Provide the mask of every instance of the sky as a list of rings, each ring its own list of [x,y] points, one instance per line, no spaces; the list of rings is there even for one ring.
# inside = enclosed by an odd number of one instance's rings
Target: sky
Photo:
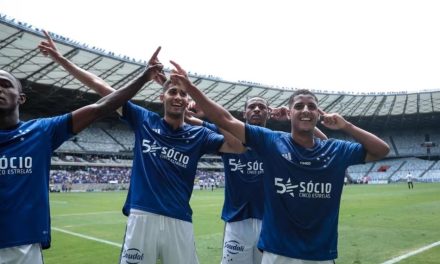
[[[137,59],[148,60],[158,45],[162,47],[159,57],[166,67],[171,67],[170,59],[176,61],[187,71],[219,77],[227,81],[246,81],[281,87],[301,88],[334,91],[371,92],[440,90],[440,1],[372,0],[365,1],[317,0],[298,1],[294,0],[141,0],[107,1],[79,0],[72,1],[52,0],[0,0],[0,13],[15,19],[83,43]]]

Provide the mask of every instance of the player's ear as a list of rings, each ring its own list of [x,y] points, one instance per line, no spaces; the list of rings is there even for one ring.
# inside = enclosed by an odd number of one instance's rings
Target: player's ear
[[[272,112],[272,108],[268,106],[267,110],[268,108],[267,112],[268,112],[267,116],[267,120],[269,120],[271,117]]]
[[[21,93],[20,94],[18,99],[18,103],[21,105],[25,103],[27,98],[26,95],[27,94]]]

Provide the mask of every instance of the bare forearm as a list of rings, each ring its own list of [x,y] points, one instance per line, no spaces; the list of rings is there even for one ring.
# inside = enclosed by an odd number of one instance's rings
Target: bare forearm
[[[387,143],[375,135],[356,126],[351,123],[347,123],[347,125],[342,130],[353,137],[357,141],[363,145],[367,151],[367,161],[377,160],[384,158],[388,154],[390,149]]]
[[[205,95],[195,86],[191,84],[191,87],[188,87],[188,92],[191,97],[196,101],[198,106],[203,110],[207,119],[214,123],[218,126],[222,128],[226,126],[228,121],[233,119],[233,117],[228,111]]]
[[[148,74],[144,73],[142,74],[128,85],[102,98],[97,102],[93,104],[86,106],[72,112],[72,132],[77,133],[79,132],[96,120],[103,117],[119,108],[127,101],[131,98],[142,88],[145,83],[149,81]]]
[[[120,89],[115,91],[99,100],[96,104],[97,104],[100,109],[101,107],[103,112],[111,112],[122,106],[126,102],[134,96],[143,86],[143,85],[149,81],[147,72],[145,72],[140,75],[134,80],[130,83],[124,87]]]
[[[223,129],[230,133],[241,142],[245,143],[245,134],[244,123],[236,119],[224,108],[209,98],[205,95],[195,86],[192,83],[187,89],[188,94],[195,100],[197,104],[204,112],[206,116],[211,122],[215,123],[218,127]]]
[[[86,86],[91,88],[101,96],[105,96],[111,93],[116,90],[109,85],[101,78],[83,69],[76,65],[72,62],[64,57],[59,57],[54,59],[67,71],[73,76]]]
[[[227,131],[221,128],[219,128],[220,133],[224,136],[225,143],[222,147],[221,152],[228,153],[234,153],[238,154],[243,153],[247,150],[246,149],[240,140]]]

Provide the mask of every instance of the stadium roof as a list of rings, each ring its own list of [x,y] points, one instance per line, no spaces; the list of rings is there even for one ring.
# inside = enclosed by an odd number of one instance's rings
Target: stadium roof
[[[12,73],[22,81],[25,91],[30,98],[23,109],[29,113],[60,113],[69,111],[97,99],[96,93],[76,80],[50,59],[44,57],[39,51],[37,47],[44,36],[40,30],[21,22],[16,22],[0,15],[0,68]],[[359,125],[370,129],[414,127],[437,127],[440,122],[440,91],[431,91],[415,93],[369,93],[345,92],[334,93],[314,90],[319,100],[320,106],[325,112],[337,112]],[[122,87],[143,71],[146,62],[130,58],[126,56],[119,56],[101,49],[92,48],[63,36],[52,34],[60,52],[66,57],[81,67],[101,77],[116,89]],[[190,74],[190,79],[209,97],[225,107],[237,116],[243,108],[246,99],[253,96],[263,96],[274,107],[286,105],[290,96],[296,89],[284,89],[246,82],[230,82],[215,77]],[[162,88],[157,84],[152,82],[145,85],[134,98],[135,102],[150,108],[155,111],[161,112],[159,96]]]

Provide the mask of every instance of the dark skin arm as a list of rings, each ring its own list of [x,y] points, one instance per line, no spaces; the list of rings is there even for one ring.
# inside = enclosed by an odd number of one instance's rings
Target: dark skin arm
[[[46,35],[46,40],[41,42],[38,47],[43,54],[50,57],[72,75],[82,83],[95,91],[104,98],[93,104],[85,106],[72,112],[72,133],[78,133],[94,121],[120,108],[124,103],[130,99],[142,88],[144,84],[152,80],[161,81],[166,77],[163,74],[163,66],[157,58],[161,48],[159,46],[150,59],[146,70],[130,83],[118,90],[114,89],[101,78],[79,67],[60,54],[54,42],[46,31],[42,31]]]
[[[145,71],[134,80],[122,88],[115,91],[102,98],[98,101],[96,103],[85,106],[72,112],[72,132],[77,133],[81,131],[96,120],[103,117],[119,108],[136,94],[144,85],[146,83],[154,79],[156,75],[162,71],[163,65],[159,63],[148,66]],[[156,58],[160,50],[160,46],[151,57]]]

